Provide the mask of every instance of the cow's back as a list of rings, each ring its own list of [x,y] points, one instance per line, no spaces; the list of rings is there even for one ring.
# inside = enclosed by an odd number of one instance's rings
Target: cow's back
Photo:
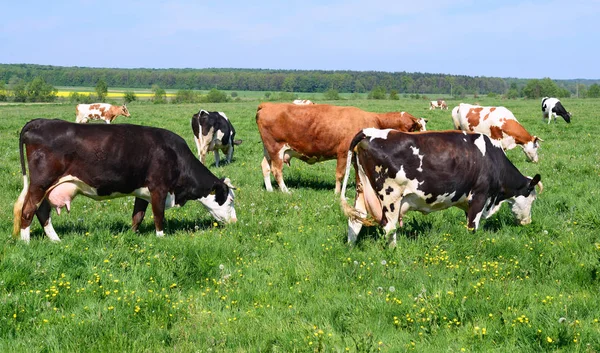
[[[314,156],[318,155],[332,157],[339,153],[345,153],[349,147],[350,141],[355,134],[363,128],[372,127],[382,128],[378,114],[364,111],[355,107],[343,107],[323,104],[305,105],[266,103],[262,103],[257,110],[256,121],[263,141],[267,139],[287,144],[294,150],[309,156]]]

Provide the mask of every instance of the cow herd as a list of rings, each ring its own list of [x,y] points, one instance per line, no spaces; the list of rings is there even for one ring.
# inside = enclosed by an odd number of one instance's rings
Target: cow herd
[[[262,140],[264,153],[261,165],[266,191],[272,191],[271,173],[282,192],[290,192],[283,181],[283,167],[294,157],[310,164],[333,159],[337,160],[335,192],[339,193],[342,210],[348,218],[348,242],[355,242],[362,225],[378,225],[384,228],[391,246],[396,244],[396,226],[402,226],[404,214],[412,210],[428,213],[454,206],[465,211],[468,228],[476,231],[482,218],[490,218],[506,201],[519,224],[531,223],[531,207],[537,196],[536,187],[543,190],[540,174],[530,177],[522,175],[506,156],[505,151],[520,145],[530,162],[538,162],[539,137],[530,135],[509,110],[503,107],[486,107],[461,103],[451,111],[455,131],[426,131],[426,120],[404,112],[372,113],[357,108],[300,102],[288,103],[260,103],[256,113],[256,124]],[[51,223],[51,208],[70,210],[72,198],[80,194],[98,200],[127,196],[135,196],[131,229],[137,230],[150,203],[152,208],[157,236],[163,236],[164,210],[195,199],[203,204],[217,221],[228,223],[237,221],[234,205],[235,188],[227,178],[219,179],[204,165],[206,153],[213,150],[217,168],[220,163],[219,150],[225,154],[227,163],[231,163],[234,149],[243,140],[235,140],[235,128],[224,113],[201,110],[192,117],[191,123],[198,154],[197,159],[183,138],[166,129],[126,124],[110,125],[117,115],[131,116],[126,108],[97,103],[76,106],[76,124],[54,119],[35,119],[24,125],[19,138],[20,160],[24,186],[14,206],[14,233],[28,243],[32,219],[36,216],[51,241],[60,241]],[[545,97],[542,101],[543,120],[561,115],[567,123],[572,118],[557,99]],[[354,205],[349,205],[345,195],[351,166],[355,169],[356,195]],[[93,119],[103,119],[107,124],[82,124]],[[447,102],[434,102],[443,109]]]

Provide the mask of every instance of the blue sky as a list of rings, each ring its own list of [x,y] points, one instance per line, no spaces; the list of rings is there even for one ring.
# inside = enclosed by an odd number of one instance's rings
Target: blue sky
[[[66,66],[132,68],[236,68],[341,70],[438,73],[477,76],[567,79],[600,79],[600,0],[517,1],[425,0],[419,1],[385,0],[356,1],[352,0],[294,1],[158,1],[90,1],[23,1],[6,1],[2,6],[3,19],[0,23],[0,63],[27,63]]]

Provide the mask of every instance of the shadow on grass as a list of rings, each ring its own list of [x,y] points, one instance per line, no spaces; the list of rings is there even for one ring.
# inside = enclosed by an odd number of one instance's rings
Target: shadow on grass
[[[313,178],[300,176],[295,176],[293,175],[289,177],[284,177],[284,181],[287,187],[295,189],[304,188],[308,188],[316,190],[331,190],[332,194],[335,189],[335,180],[317,180],[317,178]]]

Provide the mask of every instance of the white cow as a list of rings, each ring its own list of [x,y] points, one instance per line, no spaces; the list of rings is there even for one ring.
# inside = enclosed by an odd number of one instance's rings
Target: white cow
[[[435,101],[430,101],[430,110],[436,110],[434,109],[439,108],[442,110],[447,110],[448,108],[447,103],[443,100],[439,99]]]
[[[542,100],[542,121],[545,121],[545,119],[548,119],[548,125],[552,119],[553,115],[554,119],[555,124],[557,115],[561,116],[568,123],[570,123],[571,115],[566,110],[558,99],[554,98],[544,97]]]

